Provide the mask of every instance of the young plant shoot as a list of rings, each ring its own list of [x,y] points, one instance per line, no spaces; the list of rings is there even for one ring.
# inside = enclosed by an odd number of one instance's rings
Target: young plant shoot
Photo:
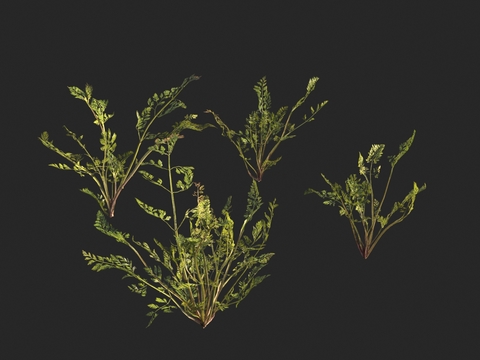
[[[273,159],[274,154],[281,142],[294,137],[293,132],[305,124],[314,120],[314,117],[327,102],[326,100],[314,107],[310,107],[311,115],[304,115],[301,122],[298,126],[290,121],[295,110],[302,105],[313,90],[319,78],[315,77],[310,79],[307,86],[305,95],[288,111],[288,106],[281,107],[276,113],[271,111],[271,97],[267,87],[267,82],[265,76],[253,87],[258,97],[258,109],[250,114],[246,119],[245,130],[236,132],[228,127],[220,118],[217,114],[210,110],[206,110],[206,113],[211,113],[222,130],[222,135],[228,137],[237,149],[244,163],[249,176],[260,183],[264,175],[265,171],[275,165],[282,158],[280,157]]]
[[[354,174],[350,175],[345,182],[345,191],[340,184],[330,182],[322,173],[323,178],[330,187],[332,191],[308,189],[305,194],[314,193],[326,200],[322,203],[328,205],[339,206],[341,216],[346,216],[350,223],[357,246],[362,256],[367,259],[382,236],[393,226],[403,221],[413,210],[417,194],[426,189],[426,184],[419,188],[413,181],[413,188],[401,202],[395,202],[389,214],[385,216],[380,215],[389,187],[395,166],[400,159],[410,148],[415,136],[415,130],[412,136],[405,142],[400,145],[398,154],[394,156],[389,156],[390,172],[384,191],[379,201],[375,196],[372,179],[379,177],[381,166],[376,164],[381,160],[385,144],[373,144],[366,159],[359,152],[358,166],[361,179]],[[379,231],[375,233],[376,224],[380,225]],[[400,216],[392,216],[399,211]]]
[[[153,290],[156,294],[155,301],[148,305],[149,326],[161,311],[168,313],[175,309],[179,310],[187,317],[205,328],[214,318],[217,311],[226,309],[232,305],[238,306],[254,287],[261,283],[268,275],[256,275],[269,261],[274,253],[262,253],[267,241],[276,204],[270,202],[268,213],[252,227],[251,236],[245,234],[246,228],[262,205],[256,182],[252,181],[248,197],[247,207],[243,222],[239,230],[235,231],[234,222],[230,216],[230,197],[220,215],[216,216],[210,206],[210,200],[204,193],[203,185],[193,182],[193,168],[189,166],[172,166],[171,157],[178,136],[171,136],[162,144],[153,150],[167,159],[155,161],[151,160],[143,165],[150,165],[164,172],[166,179],[157,179],[150,173],[139,170],[145,179],[168,192],[171,202],[171,211],[155,208],[137,199],[139,206],[147,213],[159,219],[167,225],[171,232],[171,237],[162,236],[162,241],[154,239],[156,246],[153,247],[113,228],[107,221],[102,212],[98,212],[95,226],[98,230],[130,248],[136,256],[144,273],[138,272],[132,261],[120,255],[100,256],[83,251],[84,257],[93,270],[117,269],[126,273],[124,278],[133,278],[136,282],[128,286],[130,290],[143,296],[147,295],[147,289]],[[196,207],[186,210],[183,216],[179,215],[177,207],[177,195],[188,190],[195,186]],[[181,226],[188,222],[187,234],[181,232]],[[174,176],[182,177],[175,182]]]
[[[106,123],[114,115],[105,113],[108,101],[96,99],[92,97],[93,88],[87,84],[84,91],[74,86],[68,87],[72,96],[85,102],[91,111],[94,117],[93,123],[100,128],[100,145],[101,157],[93,156],[82,141],[83,135],[78,136],[64,126],[68,136],[74,139],[83,151],[80,155],[62,151],[53,144],[47,132],[43,132],[39,138],[43,145],[57,153],[72,164],[54,163],[49,165],[61,170],[71,170],[83,177],[87,175],[91,177],[98,187],[99,193],[96,194],[88,188],[82,188],[81,191],[93,197],[98,203],[102,211],[111,218],[114,214],[116,204],[119,196],[126,185],[141,165],[154,150],[158,148],[157,144],[162,142],[180,129],[188,129],[200,131],[209,126],[214,126],[210,124],[200,125],[192,122],[198,115],[187,115],[184,120],[179,123],[172,133],[151,133],[150,128],[155,120],[164,116],[179,108],[186,108],[186,104],[177,98],[184,88],[194,80],[198,80],[199,76],[192,75],[184,80],[180,87],[174,87],[159,94],[155,94],[147,101],[147,105],[140,114],[137,110],[137,121],[136,128],[138,136],[138,144],[134,151],[128,151],[122,154],[115,155],[117,135],[106,127]],[[155,140],[155,145],[150,147],[140,156],[141,147],[145,140]]]

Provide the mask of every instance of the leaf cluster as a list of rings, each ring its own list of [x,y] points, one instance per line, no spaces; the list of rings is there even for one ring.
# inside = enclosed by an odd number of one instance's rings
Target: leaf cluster
[[[306,194],[314,193],[323,198],[326,205],[338,206],[340,215],[348,217],[359,251],[366,260],[375,246],[388,229],[404,220],[413,210],[417,194],[426,189],[426,184],[420,187],[413,181],[413,188],[401,202],[395,202],[390,212],[384,216],[380,215],[386,196],[395,166],[400,159],[411,148],[415,135],[415,130],[412,136],[405,142],[400,145],[398,155],[389,156],[390,172],[385,189],[380,199],[375,198],[373,179],[378,178],[381,170],[381,165],[377,165],[381,158],[385,147],[385,144],[372,144],[366,159],[359,152],[358,167],[360,178],[355,174],[350,175],[345,182],[345,189],[339,184],[330,182],[322,173],[323,178],[332,191],[307,189]],[[375,226],[380,223],[380,229],[375,234]]]
[[[314,89],[319,78],[315,77],[310,79],[307,86],[305,95],[289,110],[287,106],[283,106],[275,112],[271,111],[271,96],[268,90],[266,78],[264,77],[253,87],[258,99],[258,109],[252,112],[246,119],[245,130],[235,131],[231,129],[222,121],[220,117],[211,110],[205,111],[213,115],[218,125],[221,127],[223,136],[227,137],[234,145],[243,161],[249,176],[256,181],[261,181],[265,171],[272,167],[280,161],[281,157],[273,158],[274,154],[281,142],[294,137],[293,132],[305,124],[314,120],[314,117],[327,102],[326,100],[316,105],[316,107],[310,107],[310,115],[303,115],[301,122],[297,125],[291,121],[293,113],[303,104]]]

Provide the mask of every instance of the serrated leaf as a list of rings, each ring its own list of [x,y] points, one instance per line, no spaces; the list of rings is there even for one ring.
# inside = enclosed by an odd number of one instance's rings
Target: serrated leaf
[[[49,166],[62,170],[74,170],[68,166],[68,165],[60,163],[54,164],[56,163],[52,163],[50,164],[49,165]]]
[[[370,149],[366,160],[367,163],[371,163],[376,164],[381,158],[382,157],[385,146],[384,144],[373,144]]]
[[[77,87],[73,86],[69,86],[68,88],[70,92],[71,95],[78,99],[85,100],[87,99],[87,97],[84,91]]]
[[[137,198],[136,197],[137,204],[148,214],[161,219],[165,221],[169,221],[171,218],[171,216],[166,215],[166,211],[159,209],[157,209],[149,205],[148,205]]]
[[[414,129],[412,136],[405,142],[399,145],[399,153],[395,156],[390,156],[389,159],[392,167],[394,167],[396,164],[410,148],[413,142],[415,137],[416,132]]]

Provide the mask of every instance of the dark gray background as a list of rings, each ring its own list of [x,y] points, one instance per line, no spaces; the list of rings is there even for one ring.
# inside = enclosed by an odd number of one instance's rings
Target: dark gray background
[[[478,114],[478,13],[471,7],[451,2],[290,2],[142,2],[105,5],[71,1],[60,4],[16,4],[2,11],[2,105],[5,110],[2,125],[3,180],[2,313],[2,358],[21,359],[43,356],[54,359],[209,358],[255,359],[264,357],[377,359],[474,358],[478,353],[478,187],[478,151],[476,142]],[[94,184],[72,173],[63,173],[46,166],[61,159],[35,139],[46,129],[60,148],[76,152],[75,144],[63,134],[62,124],[83,135],[92,148],[99,139],[86,105],[70,96],[66,86],[92,84],[95,97],[110,100],[108,109],[116,115],[109,123],[126,151],[135,140],[135,110],[142,110],[149,95],[174,86],[193,73],[203,76],[181,93],[190,113],[199,113],[199,123],[214,121],[202,111],[212,109],[237,130],[257,104],[253,85],[266,75],[275,108],[294,104],[303,94],[309,77],[321,77],[301,114],[324,99],[330,100],[314,122],[298,130],[297,137],[284,143],[277,152],[284,157],[259,185],[265,202],[276,197],[279,204],[267,250],[277,253],[264,272],[272,275],[237,308],[220,313],[205,331],[179,313],[161,314],[150,328],[146,329],[148,300],[131,293],[117,271],[94,273],[84,264],[81,249],[98,254],[128,254],[128,250],[94,230],[95,202],[76,189]],[[418,131],[413,147],[397,166],[389,195],[391,201],[403,199],[414,181],[429,186],[418,197],[413,215],[386,234],[367,261],[357,251],[347,220],[314,195],[303,196],[305,188],[325,189],[320,173],[339,183],[356,170],[358,151],[366,153],[372,143],[386,143],[386,155],[397,153],[398,145],[410,136],[414,128]],[[233,146],[214,128],[201,133],[188,132],[175,152],[179,163],[196,166],[196,180],[202,182],[218,211],[232,194],[234,214],[240,222],[250,181]],[[138,177],[128,186],[119,203],[113,224],[146,240],[169,235],[164,227],[137,208],[133,196],[154,199],[158,191]],[[156,127],[166,129],[185,114],[180,110]]]

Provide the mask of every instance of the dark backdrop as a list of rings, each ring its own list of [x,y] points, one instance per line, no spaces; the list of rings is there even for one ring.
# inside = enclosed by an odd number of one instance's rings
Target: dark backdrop
[[[275,358],[377,359],[476,358],[478,351],[478,191],[475,179],[478,175],[477,125],[478,117],[478,13],[471,7],[452,2],[271,2],[217,2],[161,1],[92,3],[67,1],[32,4],[16,2],[2,11],[2,109],[2,187],[4,194],[2,209],[2,358],[100,359]],[[245,117],[257,107],[253,84],[266,75],[275,108],[293,104],[302,96],[309,77],[321,77],[301,114],[320,101],[330,100],[314,122],[298,130],[297,137],[282,144],[277,153],[283,157],[259,185],[265,203],[276,197],[279,204],[267,249],[276,254],[264,272],[272,275],[237,307],[220,313],[205,331],[179,313],[161,314],[150,328],[146,329],[148,300],[130,292],[118,271],[92,272],[82,258],[81,249],[101,254],[129,252],[93,228],[96,202],[76,189],[93,185],[91,180],[46,166],[62,159],[42,146],[36,138],[47,129],[58,147],[75,152],[75,144],[63,134],[62,124],[82,135],[92,148],[99,140],[87,107],[69,95],[67,86],[94,85],[94,97],[110,100],[108,109],[116,115],[109,123],[119,136],[119,147],[135,143],[135,111],[143,109],[146,99],[154,93],[180,84],[184,78],[194,73],[203,77],[181,93],[190,113],[199,113],[199,123],[214,121],[202,111],[212,109],[236,130],[243,126]],[[372,143],[386,143],[386,155],[397,153],[398,145],[417,129],[414,145],[397,166],[388,199],[402,200],[414,181],[429,187],[418,196],[414,213],[385,236],[367,261],[357,251],[347,220],[315,196],[302,194],[309,187],[325,189],[320,173],[339,183],[356,170],[358,151],[366,153]],[[228,195],[233,195],[234,214],[240,222],[250,181],[233,146],[214,128],[200,133],[187,132],[177,147],[176,160],[196,167],[196,180],[202,182],[218,211]],[[155,199],[157,190],[137,177],[129,184],[118,205],[115,226],[148,239],[166,233],[164,226],[138,209],[132,198]],[[156,127],[166,129],[187,112],[178,111]]]

